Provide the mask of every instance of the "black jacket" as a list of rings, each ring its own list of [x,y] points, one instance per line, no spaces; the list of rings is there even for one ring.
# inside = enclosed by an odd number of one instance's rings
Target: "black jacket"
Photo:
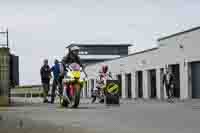
[[[42,66],[40,70],[40,74],[42,83],[49,83],[51,74],[51,71],[49,66]]]
[[[170,74],[169,83],[170,84],[167,83],[167,74],[164,74],[163,80],[163,84],[167,85],[168,84],[168,85],[174,84],[174,81],[175,79],[173,74]]]
[[[85,68],[82,63],[81,64],[80,57],[78,55],[74,55],[71,51],[67,56],[64,57],[62,61],[63,65],[67,65],[65,64],[69,65],[73,63],[76,63],[80,65],[83,69],[84,74],[85,72],[86,77],[87,75],[84,69],[85,69]],[[66,72],[66,69],[65,70]]]
[[[82,65],[80,59],[81,58],[77,55],[74,55],[71,51],[68,55],[63,58],[63,60],[62,60],[65,65],[68,64],[68,65],[74,63],[76,63],[80,65],[81,67]]]

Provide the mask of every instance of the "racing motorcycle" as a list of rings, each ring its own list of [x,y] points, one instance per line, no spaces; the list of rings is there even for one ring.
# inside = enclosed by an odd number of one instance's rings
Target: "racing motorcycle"
[[[61,102],[60,104],[65,107],[76,108],[79,106],[81,91],[82,88],[85,82],[85,80],[81,78],[82,70],[82,69],[79,64],[75,63],[73,63],[68,66],[66,66],[67,72],[64,77],[63,81],[62,82],[63,89],[63,93],[62,97]]]

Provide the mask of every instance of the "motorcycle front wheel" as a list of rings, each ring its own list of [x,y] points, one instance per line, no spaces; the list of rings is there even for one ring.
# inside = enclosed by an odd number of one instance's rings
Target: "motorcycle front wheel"
[[[66,93],[67,89],[66,90],[67,86],[66,84],[63,84],[63,93],[65,94],[62,96],[60,98],[60,105],[63,107],[68,107],[69,102],[65,96],[63,96],[68,94],[67,93],[67,91]]]
[[[80,83],[74,83],[73,88],[74,86],[74,96],[71,97],[70,100],[71,98],[71,103],[70,107],[73,108],[77,108],[79,106],[80,100],[81,87]]]
[[[60,106],[67,107],[68,107],[68,101],[66,99],[62,99],[60,104],[62,105]]]

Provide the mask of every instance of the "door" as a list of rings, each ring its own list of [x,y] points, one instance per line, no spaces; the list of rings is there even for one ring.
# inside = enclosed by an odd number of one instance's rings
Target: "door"
[[[93,79],[91,79],[91,91],[93,91],[96,86],[94,86],[94,84],[95,80]]]
[[[151,96],[149,97],[154,98],[156,98],[156,70],[151,70],[149,71],[150,73],[150,84],[151,92]]]
[[[174,96],[177,98],[181,97],[180,96],[180,69],[179,64],[173,64],[175,65],[171,65],[171,69],[173,74],[175,77],[175,83]]]
[[[121,98],[122,95],[122,88],[121,90],[122,86],[121,84],[122,80],[122,76],[121,75],[117,75],[117,80],[118,80],[120,85],[120,89],[119,94]]]
[[[143,97],[143,72],[142,71],[138,71],[137,74],[138,90],[138,97],[141,98]]]
[[[126,90],[128,94],[128,98],[131,98],[132,97],[131,92],[132,94],[131,89],[132,85],[131,84],[131,74],[126,74]]]
[[[192,63],[192,98],[200,98],[200,62],[195,62],[197,63]]]

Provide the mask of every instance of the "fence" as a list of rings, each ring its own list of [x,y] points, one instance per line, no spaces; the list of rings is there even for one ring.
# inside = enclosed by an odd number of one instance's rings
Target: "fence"
[[[15,89],[11,89],[11,97],[17,98],[15,97],[21,98],[25,98],[25,102],[29,100],[31,100],[32,102],[33,97],[41,97],[43,96],[42,92],[43,94],[43,90],[42,86],[38,85],[40,86],[28,86],[16,87]]]
[[[10,66],[9,61],[10,63],[9,50],[8,48],[1,48],[0,46],[0,105],[8,105],[9,103],[9,82],[10,84],[9,76],[10,72],[9,70]]]
[[[24,99],[25,99],[25,103],[27,101],[31,101],[32,103],[34,97],[35,98],[40,98],[40,101],[43,96],[43,89],[42,85],[31,85],[29,86],[20,86],[16,87],[13,89],[11,89],[11,91],[10,95],[12,99],[17,99],[15,98],[21,99],[19,98]],[[86,88],[83,88],[81,94],[81,98],[86,98],[83,95],[84,92]],[[50,88],[48,96],[52,96],[51,95],[50,92],[51,94],[52,85],[50,85]]]

